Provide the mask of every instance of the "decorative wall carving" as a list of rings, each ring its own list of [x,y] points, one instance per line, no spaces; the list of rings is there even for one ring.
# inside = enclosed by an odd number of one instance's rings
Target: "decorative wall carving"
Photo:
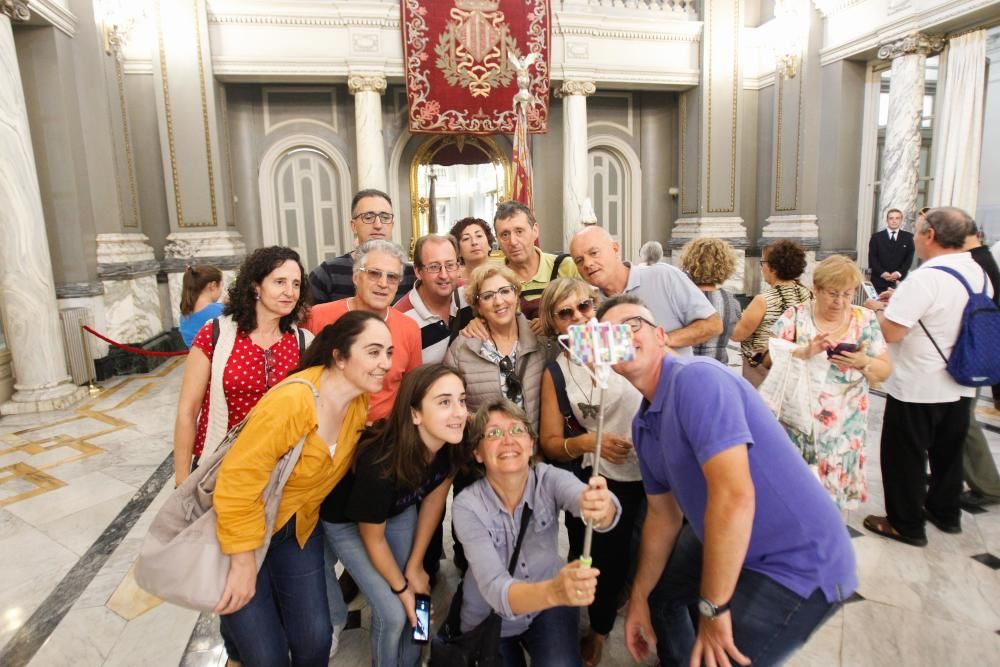
[[[351,75],[348,79],[348,86],[349,92],[353,95],[363,91],[370,91],[384,94],[387,87],[386,77],[381,74],[374,74],[370,75]]]
[[[569,95],[577,95],[588,96],[593,95],[596,91],[596,86],[593,81],[573,80],[563,81],[561,86],[555,90],[556,97],[563,97]]]
[[[31,17],[28,5],[28,0],[0,0],[0,12],[7,16],[13,22],[21,22],[28,21]]]
[[[928,56],[939,52],[944,48],[945,40],[941,35],[930,35],[923,33],[912,33],[902,38],[879,47],[878,54],[879,59],[891,60],[904,55],[917,54]]]

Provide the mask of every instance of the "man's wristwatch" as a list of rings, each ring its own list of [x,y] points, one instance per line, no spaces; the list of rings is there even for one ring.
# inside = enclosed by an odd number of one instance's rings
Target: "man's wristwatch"
[[[701,616],[710,619],[714,619],[726,612],[730,609],[731,600],[721,605],[717,606],[715,604],[703,597],[699,597],[698,602],[698,610]]]

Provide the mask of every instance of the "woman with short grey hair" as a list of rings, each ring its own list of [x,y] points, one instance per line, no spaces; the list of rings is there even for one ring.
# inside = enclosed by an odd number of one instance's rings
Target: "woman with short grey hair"
[[[599,533],[613,529],[622,512],[617,498],[608,491],[606,479],[594,476],[587,485],[567,471],[542,463],[532,465],[536,433],[523,410],[504,398],[489,400],[480,407],[470,425],[470,440],[475,443],[474,457],[484,475],[455,498],[453,509],[454,527],[469,563],[462,585],[461,630],[466,633],[486,619],[492,610],[502,618],[500,652],[506,667],[525,665],[523,651],[527,651],[531,664],[553,667],[578,667],[582,664],[578,640],[579,608],[593,603],[598,572],[575,561],[567,565],[559,555],[558,541],[560,509],[592,522]],[[522,528],[524,533],[518,560],[511,575],[507,568]]]

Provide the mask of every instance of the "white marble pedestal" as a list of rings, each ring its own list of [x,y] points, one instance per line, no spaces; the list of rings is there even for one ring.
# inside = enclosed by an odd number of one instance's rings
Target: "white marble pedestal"
[[[119,342],[130,343],[145,342],[163,331],[156,277],[160,267],[146,236],[140,233],[123,233],[119,234],[98,234],[97,239],[98,273],[104,287],[104,318],[107,336]]]
[[[232,281],[247,252],[246,245],[237,231],[209,231],[207,232],[177,232],[170,234],[167,238],[163,268],[167,275],[170,304],[171,326],[177,326],[184,271],[188,265],[203,264],[212,265],[222,270],[224,291]]]

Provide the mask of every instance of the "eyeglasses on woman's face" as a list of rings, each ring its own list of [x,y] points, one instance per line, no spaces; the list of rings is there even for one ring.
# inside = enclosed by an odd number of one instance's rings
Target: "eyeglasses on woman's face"
[[[517,423],[505,430],[499,426],[495,426],[486,430],[484,434],[484,438],[489,441],[497,441],[508,435],[513,438],[519,438],[529,436],[528,428],[524,424]]]
[[[507,285],[496,290],[488,291],[480,293],[476,298],[478,303],[490,303],[498,296],[506,298],[512,295],[516,294],[516,288],[510,285]]]
[[[825,289],[817,290],[832,301],[842,300],[845,301],[852,301],[856,293],[856,289],[840,291]]]
[[[593,298],[588,298],[582,300],[574,306],[565,307],[560,309],[555,312],[556,317],[560,320],[564,322],[572,320],[576,311],[585,317],[589,317],[593,310],[594,302]]]

